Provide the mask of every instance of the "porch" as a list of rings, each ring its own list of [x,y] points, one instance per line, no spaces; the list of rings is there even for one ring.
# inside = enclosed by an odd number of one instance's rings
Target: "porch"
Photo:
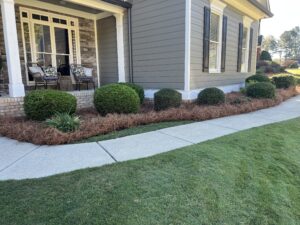
[[[73,64],[78,64],[92,69],[92,74],[98,87],[107,83],[124,82],[128,80],[128,42],[127,9],[131,5],[119,0],[120,4],[111,4],[118,1],[100,0],[26,0],[0,0],[1,5],[0,24],[0,56],[4,61],[2,74],[0,78],[0,92],[8,94],[10,98],[17,98],[25,96],[26,91],[34,89],[34,81],[28,72],[28,64],[33,63],[37,63],[46,67],[50,66],[60,69]],[[72,91],[74,84],[71,79],[69,70],[61,70],[62,74],[63,90]]]

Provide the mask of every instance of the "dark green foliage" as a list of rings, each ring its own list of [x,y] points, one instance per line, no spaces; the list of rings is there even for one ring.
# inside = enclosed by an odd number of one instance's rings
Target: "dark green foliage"
[[[197,100],[197,103],[200,105],[216,105],[220,104],[225,103],[225,95],[223,91],[217,88],[213,87],[214,88],[209,88],[205,89],[199,93]]]
[[[246,79],[246,83],[257,82],[270,82],[270,80],[267,76],[258,74],[251,76]]]
[[[292,76],[279,76],[277,77],[273,77],[272,80],[276,87],[277,88],[283,89],[287,89],[288,88],[296,85],[296,79]]]
[[[53,118],[49,119],[46,120],[47,125],[51,127],[53,127],[65,133],[72,132],[76,131],[80,126],[80,118],[76,116],[67,114],[68,113],[57,113]]]
[[[275,96],[275,88],[273,84],[269,82],[260,82],[258,83],[250,84],[246,89],[246,93],[248,97],[257,98],[274,98]]]
[[[267,51],[262,51],[261,53],[260,60],[272,61],[272,58],[269,52]]]
[[[140,103],[143,104],[145,96],[144,90],[143,87],[140,86],[136,84],[130,83],[121,83],[119,84],[125,85],[133,89],[138,95],[140,99]]]
[[[35,120],[42,121],[49,118],[53,116],[57,113],[63,113],[74,114],[77,106],[77,102],[76,98],[72,95],[65,92],[58,91],[54,90],[39,90],[35,91],[31,91],[24,99],[24,108],[26,115],[29,119]]]
[[[292,63],[289,67],[289,68],[294,69],[298,69],[299,67],[298,62],[296,62]]]
[[[94,103],[95,107],[100,114],[104,116],[110,113],[117,113],[122,114],[136,113],[139,111],[140,103],[140,99],[136,91],[129,87],[125,85],[119,84],[110,84],[97,89],[94,95]]]
[[[165,110],[169,108],[176,108],[180,107],[182,101],[182,97],[181,93],[177,92],[176,90],[170,89],[163,89],[155,93],[154,100],[154,107],[156,111]]]

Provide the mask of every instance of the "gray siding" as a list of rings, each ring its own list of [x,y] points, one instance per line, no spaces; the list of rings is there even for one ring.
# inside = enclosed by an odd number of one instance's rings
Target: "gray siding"
[[[239,23],[243,22],[243,15],[231,7],[227,6],[224,11],[224,15],[228,16],[228,26],[226,60],[226,72],[224,73],[216,74],[202,73],[203,47],[203,38],[204,8],[205,6],[210,7],[210,0],[192,0],[192,16],[191,39],[191,89],[197,89],[206,87],[219,86],[223,86],[227,85],[238,84],[244,81],[250,74],[255,72],[256,56],[257,41],[258,31],[258,22],[253,23],[254,33],[253,41],[252,62],[252,73],[237,73],[237,52]]]
[[[107,18],[103,19],[97,21],[98,31],[98,43],[99,53],[100,77],[100,81],[101,85],[118,82],[118,66],[117,49],[116,26],[115,21],[115,17],[112,16]]]
[[[117,43],[116,20],[114,16],[110,16],[110,17],[102,19],[97,21],[98,49],[99,54],[100,76],[100,84],[103,85],[111,83],[115,83],[119,81],[118,74],[118,62],[117,47]],[[125,64],[125,72],[126,80],[128,83],[129,79],[129,61],[128,38],[128,21],[127,12],[124,15],[124,42]]]
[[[185,44],[185,0],[133,0],[132,17],[132,22],[133,54],[134,82],[141,85],[145,88],[155,89],[164,88],[169,88],[184,89],[184,58],[185,54],[184,50]]]

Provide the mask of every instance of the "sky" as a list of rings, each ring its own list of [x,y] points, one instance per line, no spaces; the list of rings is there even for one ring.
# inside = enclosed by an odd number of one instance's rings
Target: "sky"
[[[290,30],[296,26],[300,26],[300,0],[269,0],[270,2],[271,10],[274,15],[274,17],[270,19],[266,19],[262,21],[261,28],[261,34],[265,36],[272,35],[276,37],[277,38],[279,38],[282,33],[287,30]]]

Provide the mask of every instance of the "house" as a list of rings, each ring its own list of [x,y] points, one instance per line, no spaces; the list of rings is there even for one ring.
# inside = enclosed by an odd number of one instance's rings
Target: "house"
[[[195,99],[200,89],[207,87],[219,87],[226,92],[237,90],[244,85],[245,78],[255,72],[257,42],[260,20],[272,16],[268,0],[132,0],[128,1],[114,0],[0,0],[1,4],[0,23],[0,54],[7,60],[4,72],[4,79],[7,83],[10,97],[21,97],[25,95],[25,90],[32,89],[33,82],[28,73],[26,65],[30,62],[42,61],[45,66],[50,65],[57,67],[63,64],[77,64],[88,65],[94,68],[93,72],[99,86],[116,82],[133,82],[145,87],[147,97],[151,98],[156,91],[162,88],[172,88],[181,91],[184,99]]]

